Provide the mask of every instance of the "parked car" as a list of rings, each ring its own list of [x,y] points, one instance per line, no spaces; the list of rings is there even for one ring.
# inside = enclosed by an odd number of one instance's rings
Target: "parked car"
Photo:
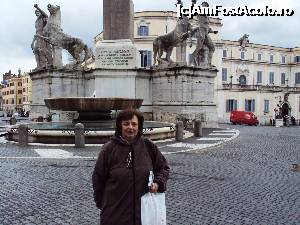
[[[257,118],[252,112],[242,111],[235,110],[231,112],[230,118],[230,122],[233,124],[245,124],[258,126],[259,122]]]
[[[5,117],[5,113],[2,111],[0,111],[0,117]]]

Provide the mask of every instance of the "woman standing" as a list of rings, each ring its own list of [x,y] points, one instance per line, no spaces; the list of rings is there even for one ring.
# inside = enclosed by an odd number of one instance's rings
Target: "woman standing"
[[[93,175],[93,181],[94,197],[97,207],[101,210],[100,225],[141,225],[141,197],[149,191],[148,184],[149,172],[154,171],[154,180],[149,192],[164,192],[166,189],[166,184],[169,174],[169,168],[165,158],[158,149],[156,145],[149,140],[144,138],[142,134],[144,118],[142,114],[134,110],[124,110],[118,116],[116,122],[116,130],[115,134],[110,141],[103,146],[96,163]]]

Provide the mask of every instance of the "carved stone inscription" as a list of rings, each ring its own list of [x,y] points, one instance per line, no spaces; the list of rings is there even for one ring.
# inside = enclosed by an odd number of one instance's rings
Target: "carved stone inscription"
[[[107,47],[101,47],[97,49],[96,57],[97,67],[100,68],[122,69],[131,68],[135,67],[136,62],[134,61],[136,60],[135,53],[135,49],[130,47],[121,48]]]

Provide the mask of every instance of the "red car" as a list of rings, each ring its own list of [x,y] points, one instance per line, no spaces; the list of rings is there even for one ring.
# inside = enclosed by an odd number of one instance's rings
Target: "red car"
[[[256,116],[251,112],[243,111],[239,111],[235,110],[231,112],[230,118],[230,122],[235,125],[236,124],[245,124],[258,126],[259,122]]]

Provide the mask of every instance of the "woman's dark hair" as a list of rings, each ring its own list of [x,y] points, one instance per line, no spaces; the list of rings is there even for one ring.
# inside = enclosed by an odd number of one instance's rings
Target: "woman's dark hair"
[[[141,112],[131,109],[126,109],[128,110],[124,110],[119,113],[116,120],[116,129],[115,133],[117,136],[121,136],[122,134],[122,121],[126,120],[130,120],[131,119],[135,116],[137,116],[138,120],[138,132],[137,136],[141,136],[143,131],[143,127],[144,117]]]

